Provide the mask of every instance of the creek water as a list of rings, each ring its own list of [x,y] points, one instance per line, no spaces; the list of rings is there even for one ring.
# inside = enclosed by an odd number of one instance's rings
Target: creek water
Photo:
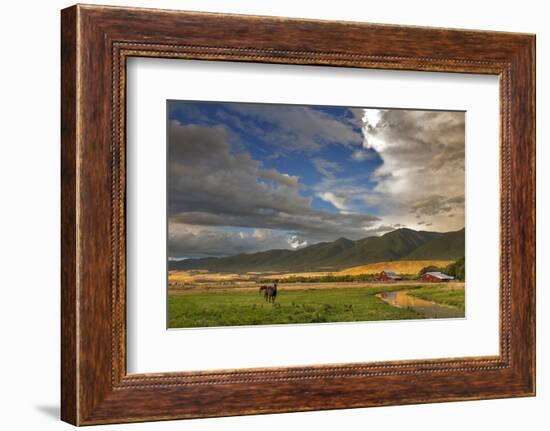
[[[387,292],[383,292],[376,295],[379,298],[391,305],[400,308],[409,308],[421,314],[427,318],[451,318],[464,317],[464,312],[457,308],[414,297],[408,294],[408,290],[400,290],[402,291]]]

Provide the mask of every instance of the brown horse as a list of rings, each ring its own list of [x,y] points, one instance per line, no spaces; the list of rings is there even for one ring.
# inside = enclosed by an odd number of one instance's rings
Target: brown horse
[[[263,285],[260,287],[259,291],[260,295],[263,291],[265,301],[273,304],[275,303],[277,294],[277,283],[273,283],[273,286],[269,286]]]

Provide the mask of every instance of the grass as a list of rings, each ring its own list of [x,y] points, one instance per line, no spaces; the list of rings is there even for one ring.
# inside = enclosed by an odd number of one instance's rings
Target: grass
[[[444,285],[424,286],[409,292],[409,295],[422,299],[432,301],[438,303],[453,306],[465,312],[465,291],[464,287],[455,287],[442,284]]]
[[[382,320],[416,319],[424,317],[411,309],[402,309],[391,306],[374,295],[383,291],[402,290],[404,286],[382,286],[366,288],[341,288],[280,290],[276,305],[268,304],[257,291],[244,291],[202,292],[186,295],[170,295],[168,307],[169,318],[168,327],[173,328],[251,325],[365,321]]]

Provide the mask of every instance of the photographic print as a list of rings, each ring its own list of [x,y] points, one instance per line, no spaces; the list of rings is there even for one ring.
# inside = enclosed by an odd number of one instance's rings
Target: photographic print
[[[450,318],[464,318],[465,314],[465,112],[409,109],[188,101],[167,101],[167,228],[168,328],[184,328]]]

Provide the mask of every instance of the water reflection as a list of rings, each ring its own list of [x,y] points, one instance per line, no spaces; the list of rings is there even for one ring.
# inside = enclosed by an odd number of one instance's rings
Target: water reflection
[[[427,318],[451,318],[464,317],[464,312],[457,308],[440,304],[411,296],[407,294],[408,290],[401,290],[403,291],[385,292],[379,293],[376,296],[391,305],[400,308],[409,308],[421,314]]]

